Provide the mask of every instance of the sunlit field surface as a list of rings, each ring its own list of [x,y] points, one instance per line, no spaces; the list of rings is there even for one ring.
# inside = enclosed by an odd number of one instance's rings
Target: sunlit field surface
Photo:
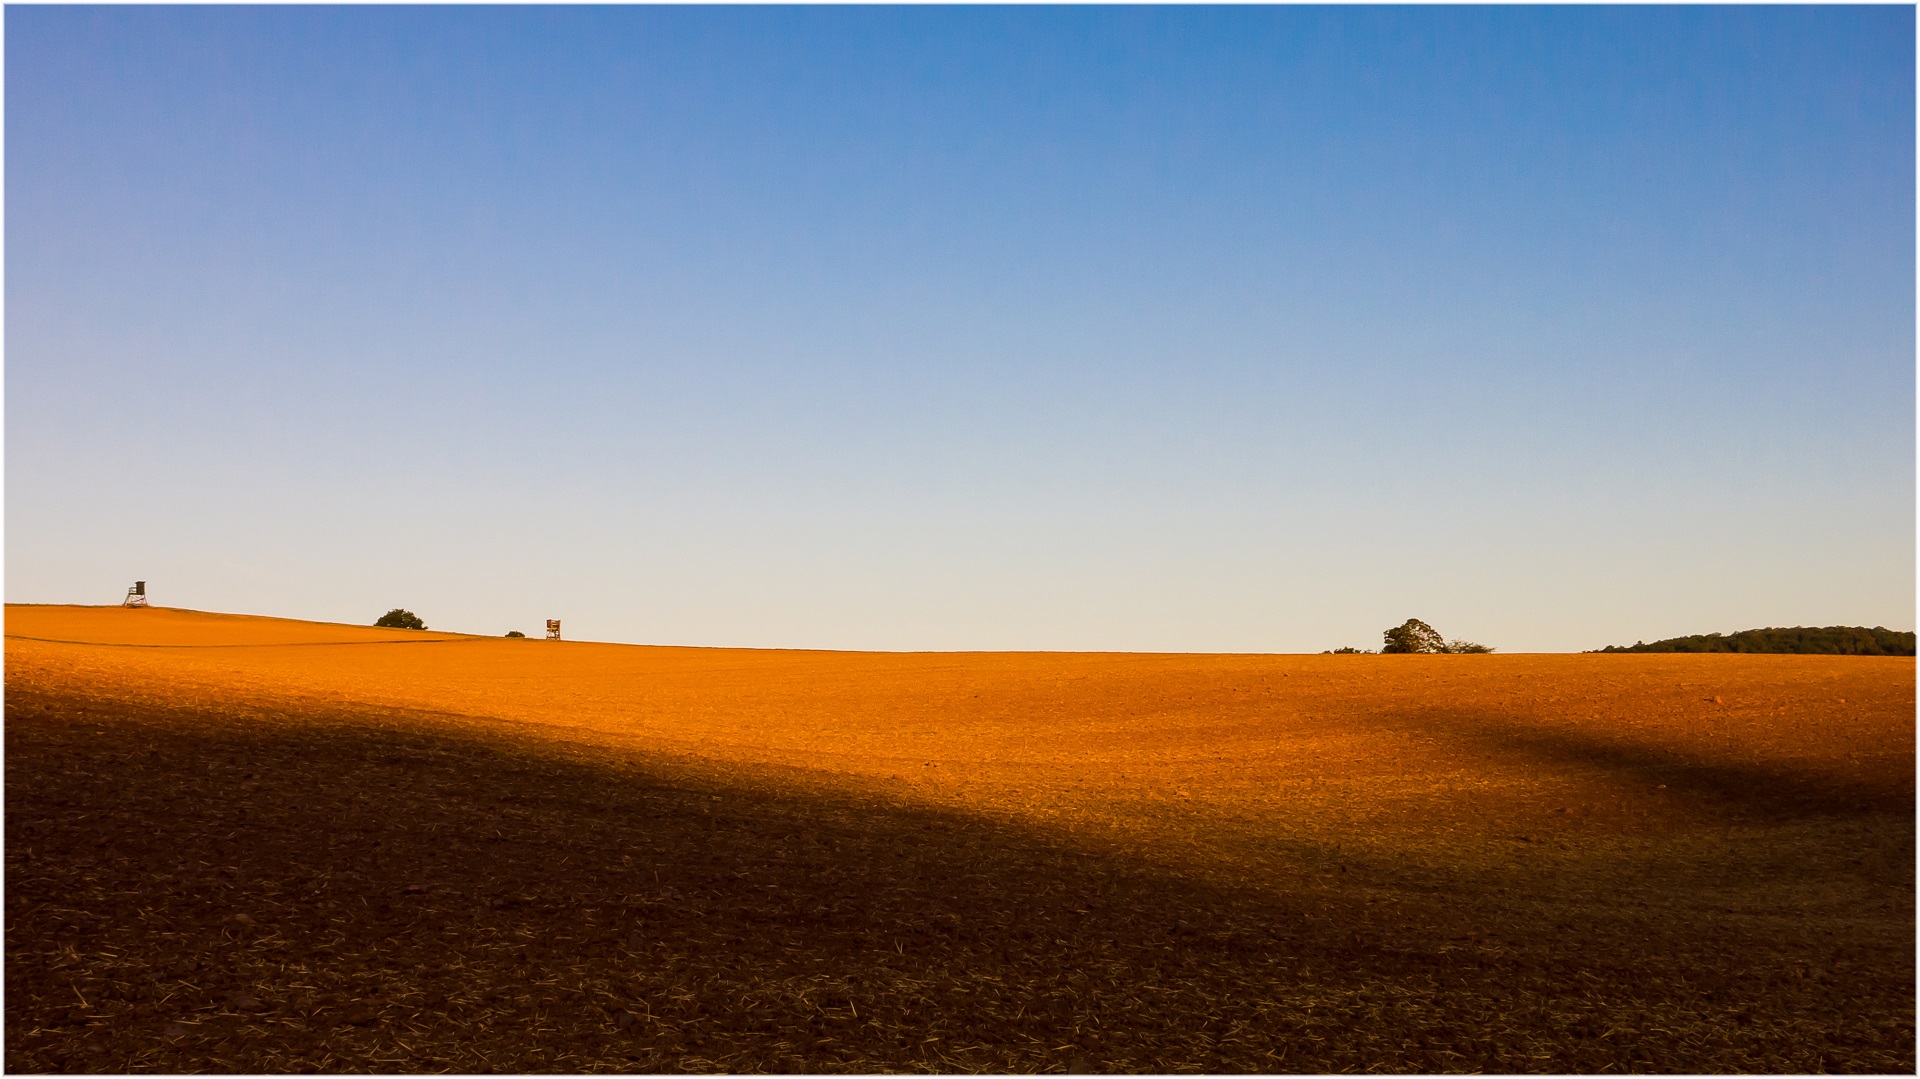
[[[11,606],[6,609],[6,1066],[13,1071],[1090,1071],[1911,1072],[1914,1067],[1914,660],[1748,655],[1332,656],[826,652],[648,647],[490,638],[153,609]]]

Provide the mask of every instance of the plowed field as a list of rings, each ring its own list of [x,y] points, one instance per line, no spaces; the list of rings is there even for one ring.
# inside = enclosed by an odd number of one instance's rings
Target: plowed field
[[[668,648],[499,639],[153,609],[11,606],[6,609],[6,1068],[17,1071],[1092,1071],[1911,1072],[1914,1067],[1914,660],[1733,655],[1333,656],[826,652]]]

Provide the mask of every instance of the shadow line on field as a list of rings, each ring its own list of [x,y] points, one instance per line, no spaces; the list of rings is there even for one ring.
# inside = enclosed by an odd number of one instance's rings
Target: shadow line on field
[[[1710,804],[1767,817],[1788,819],[1811,816],[1848,817],[1914,811],[1915,793],[1911,769],[1899,781],[1872,782],[1783,765],[1709,758],[1679,750],[1629,742],[1563,728],[1546,728],[1483,712],[1401,711],[1377,717],[1384,726],[1458,741],[1545,766],[1596,770],[1623,779],[1643,789],[1664,785],[1671,792]]]
[[[787,792],[589,746],[547,745],[509,733],[437,730],[397,712],[308,710],[297,723],[237,723],[180,705],[44,698],[23,689],[7,699],[7,1062],[10,1071],[276,1071],[481,1070],[1064,1071],[1071,1063],[1133,1071],[1349,1070],[1363,1060],[1359,1042],[1292,1057],[1254,1003],[1286,994],[1288,984],[1350,983],[1382,954],[1402,977],[1430,978],[1427,960],[1381,949],[1375,929],[1290,897],[1236,892],[1008,824],[861,793]],[[1343,990],[1318,991],[1338,1011]]]
[[[439,729],[406,713],[308,708],[297,722],[236,722],[182,705],[52,697],[24,689],[7,698],[7,1060],[9,1071],[413,1071],[1066,1071],[1594,1071],[1650,1065],[1718,1072],[1753,1057],[1715,1056],[1689,1031],[1724,1026],[1722,1012],[1768,998],[1727,974],[1709,1000],[1644,976],[1720,977],[1624,934],[1566,939],[1472,886],[1431,904],[1370,908],[1359,888],[1284,880],[1263,891],[1224,886],[1028,827],[866,794],[778,788],[588,746],[545,745],[505,734]],[[1596,1035],[1630,1021],[1610,1015],[1653,998],[1667,1033]],[[1528,1008],[1550,999],[1595,1018],[1595,1027],[1558,1030]],[[1816,1070],[1795,1042],[1764,1045],[1777,1070]],[[1594,981],[1570,984],[1561,965],[1575,959]],[[1302,844],[1296,862],[1326,861],[1326,850]],[[1344,856],[1365,877],[1396,870]],[[1457,947],[1462,931],[1498,946]],[[1898,1054],[1868,1060],[1897,1072]]]

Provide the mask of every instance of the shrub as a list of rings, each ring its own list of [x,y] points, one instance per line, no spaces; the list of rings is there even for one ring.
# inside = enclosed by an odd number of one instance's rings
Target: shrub
[[[1365,650],[1355,647],[1347,646],[1326,651],[1321,654],[1372,654],[1369,650]]]
[[[524,638],[525,634],[522,632],[517,630],[509,630],[504,636],[508,638]]]
[[[412,612],[396,607],[380,617],[373,623],[376,627],[424,630],[427,628],[424,622]]]
[[[1449,641],[1442,650],[1449,654],[1488,654],[1494,652],[1493,648],[1477,643],[1457,639]]]

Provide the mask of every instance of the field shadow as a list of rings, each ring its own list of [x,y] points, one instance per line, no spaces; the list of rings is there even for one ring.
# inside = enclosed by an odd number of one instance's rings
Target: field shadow
[[[1482,748],[1498,756],[1524,762],[1543,770],[1600,773],[1632,790],[1664,789],[1698,806],[1761,819],[1786,820],[1813,816],[1841,818],[1889,814],[1911,816],[1916,806],[1912,756],[1903,769],[1889,769],[1874,777],[1852,777],[1754,761],[1709,758],[1683,751],[1604,737],[1598,733],[1521,723],[1489,713],[1423,710],[1392,713],[1379,720],[1384,726]]]
[[[808,791],[499,735],[451,732],[405,714],[209,715],[152,702],[93,700],[10,688],[7,704],[6,1068],[16,1072],[230,1071],[1294,1072],[1901,1071],[1913,1068],[1911,963],[1874,967],[1863,949],[1792,940],[1812,961],[1750,968],[1754,937],[1721,935],[1714,952],[1654,946],[1636,915],[1573,935],[1468,887],[1432,905],[1385,910],[1307,878],[1327,852],[1301,851],[1299,878],[1231,888],[1035,830],[851,792]]]

